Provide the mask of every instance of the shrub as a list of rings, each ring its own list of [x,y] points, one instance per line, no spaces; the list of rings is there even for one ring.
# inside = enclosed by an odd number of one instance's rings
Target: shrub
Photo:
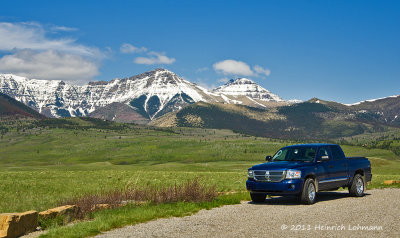
[[[133,186],[129,187],[124,190],[109,191],[104,193],[92,194],[74,198],[70,200],[62,201],[59,205],[77,205],[80,209],[78,216],[78,218],[83,218],[93,211],[100,208],[99,204],[107,204],[111,207],[117,207],[128,202],[148,202],[158,204],[162,203],[185,202],[197,202],[210,201],[216,198],[217,194],[215,186],[209,187],[203,185],[196,179],[192,180],[189,180],[180,185],[175,185],[167,187],[157,187],[148,185],[143,187]]]

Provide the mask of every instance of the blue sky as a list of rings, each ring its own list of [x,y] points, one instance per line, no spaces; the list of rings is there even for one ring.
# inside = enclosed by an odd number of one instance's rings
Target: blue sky
[[[307,100],[314,97],[346,103],[400,94],[400,1],[206,1],[35,1],[1,0],[0,5],[0,72],[17,74],[46,79],[59,79],[81,83],[96,80],[110,80],[117,77],[128,77],[156,68],[166,68],[191,81],[210,88],[220,85],[229,78],[248,77],[264,87],[286,99],[295,99]]]

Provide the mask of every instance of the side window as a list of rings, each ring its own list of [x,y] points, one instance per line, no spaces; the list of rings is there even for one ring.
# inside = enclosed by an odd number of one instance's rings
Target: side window
[[[329,156],[329,152],[327,147],[323,147],[321,148],[320,149],[318,155],[319,159],[320,158],[323,156]]]
[[[309,160],[314,160],[315,156],[316,156],[316,152],[315,148],[307,148],[306,152],[305,153],[305,157]]]
[[[339,146],[331,146],[331,150],[333,159],[335,160],[339,160],[344,159],[343,155],[341,151],[338,147]]]

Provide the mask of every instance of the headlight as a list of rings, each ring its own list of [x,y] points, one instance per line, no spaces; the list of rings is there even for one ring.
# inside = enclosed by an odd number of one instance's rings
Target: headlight
[[[286,178],[289,179],[296,179],[301,178],[301,171],[297,170],[287,170],[286,174]]]
[[[254,178],[254,171],[252,170],[248,170],[248,177],[250,178]]]

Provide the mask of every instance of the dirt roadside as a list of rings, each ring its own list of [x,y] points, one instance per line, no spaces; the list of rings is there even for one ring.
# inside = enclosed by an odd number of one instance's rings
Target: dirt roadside
[[[366,196],[360,198],[350,197],[347,192],[326,192],[318,194],[318,202],[313,205],[299,205],[298,201],[292,198],[279,197],[268,199],[262,204],[254,204],[245,200],[242,204],[225,206],[209,210],[204,210],[194,215],[180,218],[172,218],[160,219],[145,223],[113,230],[102,234],[97,237],[291,237],[400,237],[400,189],[383,189],[381,190],[368,190]]]

